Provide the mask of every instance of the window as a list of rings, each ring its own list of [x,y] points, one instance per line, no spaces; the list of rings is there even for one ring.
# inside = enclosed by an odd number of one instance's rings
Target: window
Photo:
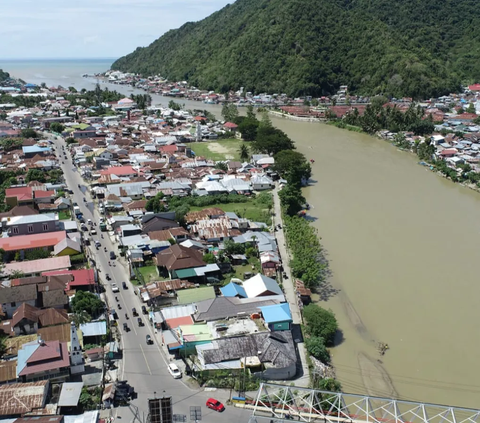
[[[43,231],[48,231],[49,227],[48,223],[43,223]]]
[[[12,229],[12,233],[15,234],[19,234],[19,228],[17,227],[13,227]]]
[[[28,225],[28,233],[33,233],[34,231],[33,225]]]
[[[11,302],[11,307],[15,307],[16,306],[16,302]]]

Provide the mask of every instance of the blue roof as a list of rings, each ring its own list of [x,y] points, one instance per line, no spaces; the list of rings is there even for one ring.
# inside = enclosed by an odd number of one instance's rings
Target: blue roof
[[[221,292],[224,297],[234,297],[238,295],[243,298],[247,298],[247,295],[243,287],[233,282],[230,282],[230,283],[220,289]]]
[[[292,317],[290,309],[288,303],[283,303],[281,304],[277,304],[269,306],[260,307],[264,319],[267,324],[270,323],[283,322],[287,321],[292,322]]]
[[[49,147],[41,147],[34,145],[36,146],[23,146],[22,149],[23,153],[33,153],[49,151],[52,149]]]
[[[107,331],[106,321],[99,321],[95,322],[91,322],[79,325],[84,337],[93,336],[99,336],[106,335]]]
[[[22,348],[18,350],[16,373],[17,377],[25,367],[27,361],[30,357],[37,349],[39,347],[39,343],[36,341],[32,341],[34,342],[27,343],[22,346]]]
[[[28,88],[32,88],[37,87],[37,85],[32,83],[29,83],[25,84],[25,87]]]

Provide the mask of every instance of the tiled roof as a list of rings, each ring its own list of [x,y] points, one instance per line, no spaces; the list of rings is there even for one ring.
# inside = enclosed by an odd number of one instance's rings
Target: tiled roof
[[[67,343],[65,342],[62,343],[58,341],[45,341],[26,359],[26,366],[19,372],[19,376],[24,376],[46,371],[51,370],[59,369],[70,365]]]
[[[203,260],[201,253],[195,250],[186,248],[176,244],[158,253],[156,256],[157,265],[165,267],[169,270],[176,270],[203,266],[206,264]]]
[[[69,319],[66,310],[51,308],[43,310],[37,310],[36,315],[37,313],[39,323],[41,327],[52,326],[67,323],[69,323]]]
[[[16,251],[20,250],[40,248],[45,247],[53,247],[61,241],[66,237],[66,231],[56,231],[58,232],[53,232],[38,234],[18,236],[0,239],[0,247],[6,251]]]
[[[37,190],[35,191],[34,192],[34,197],[37,198],[45,198],[55,196],[55,191],[47,191],[41,190]]]
[[[29,320],[33,322],[38,322],[38,316],[37,312],[40,311],[36,308],[26,303],[22,303],[18,309],[14,312],[12,317],[11,324],[12,328],[16,326],[21,320],[25,319]]]
[[[21,262],[7,263],[4,268],[5,273],[13,273],[17,271],[23,272],[25,274],[29,274],[40,273],[50,269],[68,269],[71,265],[70,256],[63,256],[59,257],[55,257]]]

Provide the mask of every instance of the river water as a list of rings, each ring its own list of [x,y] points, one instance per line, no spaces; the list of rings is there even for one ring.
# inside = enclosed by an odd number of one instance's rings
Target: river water
[[[479,331],[480,309],[477,304],[480,297],[479,270],[476,265],[480,252],[480,194],[439,177],[418,164],[414,156],[397,150],[382,140],[317,123],[308,123],[272,118],[272,122],[287,133],[296,143],[297,149],[313,160],[313,183],[304,192],[312,208],[310,212],[327,253],[332,274],[321,296],[320,305],[334,310],[344,337],[332,351],[334,364],[345,391],[380,396],[394,395],[404,399],[477,408],[480,391],[480,367],[477,363],[477,352],[480,347]],[[188,108],[206,109],[218,115],[221,107],[180,100]],[[92,88],[95,80],[82,79],[76,74],[69,81],[78,88]],[[387,343],[390,349],[381,357],[376,348],[377,342]],[[133,92],[127,86],[108,86],[129,95]],[[168,104],[168,98],[153,96],[154,103]]]

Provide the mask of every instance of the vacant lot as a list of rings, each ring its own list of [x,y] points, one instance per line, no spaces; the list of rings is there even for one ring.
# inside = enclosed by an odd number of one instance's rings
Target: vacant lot
[[[201,156],[211,160],[217,161],[226,160],[239,160],[239,150],[241,145],[244,141],[237,139],[227,139],[223,140],[191,143],[190,145],[196,156]]]
[[[226,212],[232,212],[236,213],[238,217],[246,218],[252,221],[261,222],[271,225],[271,213],[267,207],[256,199],[252,199],[247,202],[243,203],[226,203],[214,204],[208,207],[217,207],[221,209]],[[191,206],[189,211],[197,211],[205,209],[206,207],[199,207]]]

